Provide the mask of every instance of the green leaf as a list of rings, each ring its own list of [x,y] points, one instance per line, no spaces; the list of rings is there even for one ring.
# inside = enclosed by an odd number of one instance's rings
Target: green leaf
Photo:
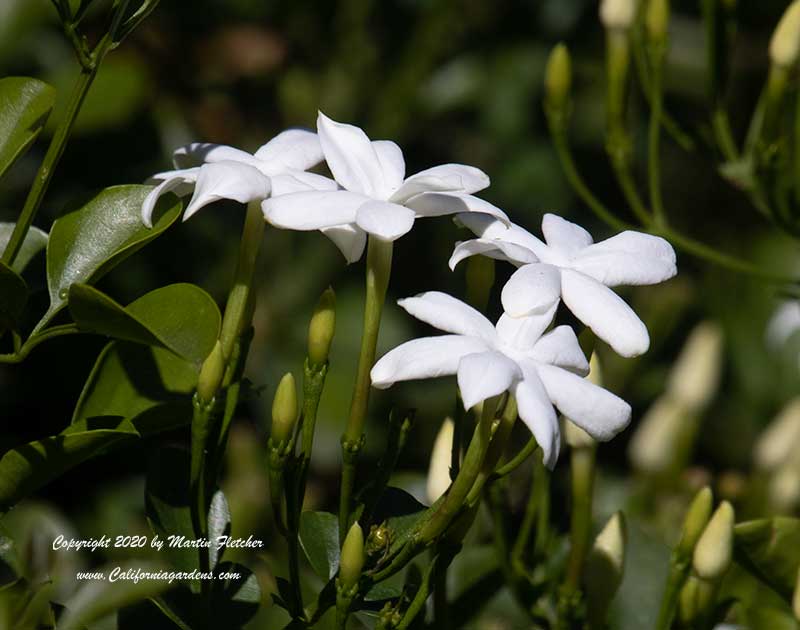
[[[790,602],[795,587],[800,563],[800,519],[785,517],[770,518],[744,522],[736,525],[734,542],[735,556],[738,563],[755,577],[772,588]]]
[[[48,238],[48,234],[42,230],[32,226],[29,230],[15,259],[12,267],[16,272],[21,274],[30,262],[38,253],[46,248]],[[0,222],[0,252],[4,252],[10,239],[16,223]]]
[[[218,576],[223,573],[237,574],[238,577],[227,579],[218,579],[213,582],[211,596],[211,610],[212,622],[211,627],[223,628],[240,628],[255,615],[258,610],[261,600],[261,593],[257,578],[252,571],[240,564],[225,562],[220,564],[215,572]]]
[[[59,620],[58,630],[82,630],[89,624],[119,609],[148,598],[156,596],[170,587],[168,580],[146,579],[135,580],[121,579],[114,581],[107,579],[84,583],[65,603],[65,611]],[[125,564],[118,567],[122,573],[129,572],[156,573],[164,569],[160,566],[150,563],[137,562],[136,564]],[[101,569],[108,576],[116,567],[109,566]]]
[[[166,230],[179,216],[182,203],[169,196],[162,197],[157,205],[153,229],[147,229],[141,221],[141,205],[152,186],[128,185],[107,188],[98,193],[82,207],[69,211],[54,222],[47,247],[47,276],[50,304],[48,311],[37,326],[37,330],[45,326],[67,303],[69,287],[75,283],[92,284],[115,266]]]
[[[220,547],[217,542],[219,537],[230,534],[231,528],[231,519],[228,504],[223,490],[217,490],[213,495],[208,514],[208,536],[210,544],[209,551],[209,564],[213,571],[221,559],[224,552],[224,547]]]
[[[124,342],[111,342],[101,352],[88,378],[75,409],[72,420],[72,428],[80,430],[90,429],[96,418],[114,417],[120,419],[127,419],[142,436],[184,425],[190,421],[192,413],[190,397],[197,384],[197,372],[194,366],[165,349]]]
[[[39,80],[23,77],[7,77],[0,80],[0,177],[33,142],[43,127],[54,105],[56,93],[52,87]]]
[[[338,519],[336,515],[325,512],[316,512],[309,511],[301,513],[299,532],[300,544],[312,567],[319,577],[326,581],[332,578],[338,570],[340,553],[339,540]]]
[[[212,350],[219,335],[222,317],[215,302],[205,291],[195,285],[182,283],[170,285],[152,291],[139,298],[126,307],[122,307],[100,291],[84,284],[73,284],[69,292],[69,304],[70,312],[78,326],[82,330],[147,345],[164,347],[199,366]]]
[[[17,447],[5,453],[0,460],[0,511],[6,511],[20,500],[62,474],[67,470],[92,457],[102,450],[138,435],[133,426],[126,422],[120,423],[108,421],[108,427],[89,430],[75,430],[52,436]]]
[[[27,285],[23,279],[13,270],[0,261],[0,330],[11,328],[15,328],[17,323],[22,315],[27,301],[28,292]]]

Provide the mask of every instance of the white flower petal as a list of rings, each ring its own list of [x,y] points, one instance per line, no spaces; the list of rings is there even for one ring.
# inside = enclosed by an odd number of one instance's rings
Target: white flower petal
[[[470,166],[458,164],[445,164],[421,171],[407,178],[393,195],[391,201],[398,203],[403,203],[412,197],[423,192],[442,192],[446,191],[472,194],[488,187],[490,183],[489,177],[481,170]]]
[[[508,390],[514,382],[522,379],[522,372],[516,363],[504,355],[496,351],[468,354],[461,359],[458,366],[458,383],[465,409],[468,410],[478,403],[486,399],[500,394]]]
[[[272,188],[271,196],[274,197],[299,192],[316,191],[335,191],[339,188],[334,180],[317,174],[294,170],[288,170],[285,172],[271,176]]]
[[[461,358],[469,354],[488,350],[486,343],[480,339],[458,335],[447,335],[416,339],[405,343],[387,353],[375,364],[370,373],[373,387],[384,389],[397,382],[409,380],[431,378],[455,374]]]
[[[327,163],[336,181],[347,190],[375,198],[385,189],[385,185],[382,168],[376,152],[367,135],[358,127],[334,121],[320,112],[317,121],[318,134]]]
[[[543,312],[521,317],[512,317],[505,312],[499,319],[496,327],[497,333],[502,342],[521,352],[530,352],[545,331],[553,321],[558,305],[557,302]]]
[[[358,261],[363,254],[367,240],[366,233],[358,227],[352,224],[347,224],[326,228],[322,228],[321,232],[331,240],[339,249],[344,256],[348,264]]]
[[[584,274],[567,269],[562,269],[561,278],[562,300],[575,316],[585,324],[600,338],[606,342],[621,356],[630,357],[641,355],[649,349],[649,335],[644,324],[627,304],[610,289]]]
[[[548,468],[552,469],[557,461],[560,449],[560,432],[556,414],[542,383],[534,367],[523,364],[524,379],[516,384],[514,392],[518,408],[519,416],[531,431],[543,453],[543,461]]]
[[[647,285],[659,283],[675,276],[677,272],[675,251],[665,239],[647,234],[633,231],[625,231],[615,236],[590,246],[580,251],[573,261],[571,267],[593,278],[607,286],[630,285]]]
[[[547,245],[522,227],[512,223],[507,224],[495,218],[479,213],[460,214],[455,217],[455,222],[474,232],[479,238],[497,240],[516,245],[529,250],[541,261],[550,263],[553,258],[553,253]]]
[[[147,181],[149,182],[158,182],[156,186],[148,193],[143,203],[141,211],[142,221],[146,227],[152,228],[152,216],[158,200],[161,196],[171,191],[179,197],[185,196],[191,193],[194,186],[199,168],[191,168],[189,169],[171,171],[155,175]]]
[[[509,223],[507,215],[500,209],[488,202],[475,196],[463,193],[433,192],[424,192],[409,199],[404,205],[414,210],[419,217],[430,217],[461,213],[478,213],[492,216],[504,222]]]
[[[263,170],[271,175],[289,169],[304,171],[322,162],[323,156],[321,144],[316,133],[302,129],[288,129],[277,135],[257,150],[254,157],[264,162]]]
[[[229,199],[244,203],[262,200],[269,196],[271,188],[270,179],[254,167],[240,162],[221,161],[205,164],[199,168],[194,194],[184,213],[184,221],[188,219],[202,207],[219,199]]]
[[[381,195],[381,198],[387,198],[402,185],[405,175],[405,163],[402,151],[396,143],[386,140],[372,141],[372,146],[376,153],[383,173],[383,178],[386,189]]]
[[[537,257],[528,249],[515,244],[498,240],[482,239],[474,239],[457,243],[448,263],[452,271],[464,259],[474,255],[483,255],[494,259],[507,261],[517,265],[538,262]]]
[[[549,246],[558,250],[568,256],[572,256],[582,249],[592,244],[593,240],[591,236],[585,229],[554,214],[548,213],[544,215],[542,222],[542,231]]]
[[[268,198],[262,205],[266,220],[277,227],[305,231],[336,226],[355,222],[358,208],[370,200],[362,195],[340,190],[331,192],[321,191],[301,192]]]
[[[561,293],[561,283],[559,269],[551,265],[540,263],[532,263],[521,267],[513,274],[502,290],[501,299],[504,310],[512,317],[520,317],[536,313],[542,313],[557,303]]]
[[[564,369],[546,365],[538,365],[537,371],[551,400],[560,411],[573,422],[582,428],[595,439],[601,441],[610,440],[627,426],[631,417],[631,408],[629,404],[610,392]]]
[[[260,162],[254,156],[247,152],[230,146],[208,143],[195,142],[178,148],[173,152],[173,162],[177,168],[181,169],[198,166],[203,164],[223,161],[238,162],[258,167]]]
[[[589,372],[589,364],[580,346],[577,338],[571,326],[562,325],[543,335],[533,347],[530,357],[538,362],[556,366],[573,372],[581,376],[586,376]]]
[[[493,344],[497,336],[493,325],[478,311],[465,303],[442,292],[432,291],[420,294],[416,296],[398,300],[398,304],[414,317],[443,331],[474,337],[479,337]]]
[[[402,206],[384,201],[368,201],[359,208],[356,217],[356,224],[368,233],[388,241],[394,241],[410,231],[413,226],[415,218],[414,212]]]

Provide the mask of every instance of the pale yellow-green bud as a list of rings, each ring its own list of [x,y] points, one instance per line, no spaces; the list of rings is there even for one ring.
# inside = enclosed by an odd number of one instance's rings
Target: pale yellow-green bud
[[[444,420],[435,440],[431,457],[426,488],[428,501],[433,505],[447,490],[451,483],[450,468],[452,461],[452,456],[454,429],[454,421],[449,417]]]
[[[800,0],[795,0],[785,11],[774,32],[769,47],[769,55],[773,64],[786,68],[793,66],[797,60],[800,49]]]
[[[357,521],[351,527],[346,536],[342,547],[339,574],[339,579],[342,587],[346,589],[353,588],[358,582],[365,562],[364,539],[363,530]]]
[[[603,627],[609,604],[622,581],[624,570],[626,539],[626,529],[624,517],[621,512],[617,512],[609,520],[595,540],[594,544],[587,557],[584,572],[584,581],[587,599],[588,617],[592,627]]]
[[[681,538],[677,546],[677,554],[686,559],[691,556],[697,543],[709,522],[712,513],[713,503],[713,494],[710,487],[706,486],[696,494],[689,507],[683,524]]]
[[[787,404],[761,435],[757,441],[754,450],[755,465],[760,469],[770,471],[778,468],[787,461],[800,442],[800,396]]]
[[[732,561],[734,524],[735,514],[732,505],[724,500],[714,513],[696,545],[693,556],[693,568],[699,577],[714,582],[720,579],[728,569]]]
[[[545,73],[545,94],[547,105],[552,109],[557,111],[565,109],[570,96],[572,78],[571,59],[569,51],[565,44],[559,43],[552,49],[547,62]]]
[[[631,27],[636,16],[637,0],[602,0],[600,7],[600,19],[604,26],[609,29],[627,29]]]
[[[590,448],[596,445],[596,441],[583,429],[567,418],[564,418],[564,432],[565,440],[570,447],[575,448]],[[602,387],[602,371],[599,358],[596,352],[593,352],[590,361],[590,371],[586,378],[589,382]]]
[[[785,514],[792,513],[800,501],[800,449],[796,449],[769,479],[767,491],[771,505],[776,512]]]
[[[309,363],[313,366],[320,366],[327,362],[331,344],[335,330],[335,292],[329,287],[322,294],[316,306],[311,318],[308,331],[308,353]]]
[[[800,570],[798,570],[794,592],[793,591],[792,606],[793,612],[796,620],[800,621]]]
[[[628,450],[629,457],[635,468],[642,472],[656,475],[669,472],[681,455],[680,451],[686,441],[686,436],[694,431],[693,426],[696,422],[696,418],[687,412],[684,406],[669,396],[662,396],[648,409],[632,437]]]
[[[663,42],[666,38],[669,23],[670,9],[669,0],[649,0],[646,13],[645,20],[646,27],[649,39],[653,42],[658,43]]]
[[[286,373],[278,384],[273,401],[272,410],[272,418],[271,441],[276,445],[287,442],[290,438],[297,418],[298,408],[295,379],[291,373]]]
[[[214,399],[219,389],[224,375],[225,365],[221,344],[218,339],[213,349],[202,365],[198,380],[197,389],[197,395],[202,402],[207,403]]]
[[[695,575],[690,575],[685,582],[679,595],[678,616],[682,626],[690,627],[713,603],[715,589],[714,584]]]
[[[717,390],[720,378],[723,346],[723,336],[720,327],[713,322],[702,322],[691,332],[671,372],[668,384],[668,393],[691,411],[702,411],[712,399]]]

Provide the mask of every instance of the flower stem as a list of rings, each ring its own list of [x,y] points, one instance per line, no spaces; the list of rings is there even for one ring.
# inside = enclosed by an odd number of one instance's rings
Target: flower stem
[[[566,593],[571,595],[579,590],[585,558],[589,548],[592,522],[592,499],[595,471],[596,447],[590,446],[573,448],[571,452],[571,484],[572,506],[570,539],[571,545],[564,585]]]
[[[364,326],[356,378],[348,423],[341,439],[343,462],[340,497],[339,519],[340,541],[348,531],[351,498],[355,479],[355,469],[357,460],[365,439],[363,432],[368,405],[371,382],[370,371],[374,363],[381,317],[390,275],[393,249],[393,243],[370,235],[368,244],[366,278],[366,291],[364,315]]]
[[[689,559],[679,558],[674,553],[670,563],[670,568],[664,593],[662,597],[660,609],[655,628],[658,630],[670,630],[678,601],[681,589],[688,575],[690,567]]]
[[[666,225],[666,213],[664,208],[661,188],[660,143],[661,122],[663,106],[663,95],[662,86],[664,49],[662,45],[654,44],[652,55],[653,59],[652,66],[651,89],[651,110],[649,126],[648,149],[648,167],[650,202],[653,212],[654,223],[658,226]]]

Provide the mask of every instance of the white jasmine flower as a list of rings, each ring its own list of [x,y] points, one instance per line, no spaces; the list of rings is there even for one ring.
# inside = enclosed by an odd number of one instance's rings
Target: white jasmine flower
[[[446,164],[428,169],[406,178],[404,157],[400,148],[392,141],[373,141],[358,127],[333,121],[320,112],[317,123],[318,134],[326,161],[341,190],[309,191],[267,199],[263,205],[266,220],[278,227],[299,230],[314,230],[346,225],[362,237],[346,255],[349,263],[359,259],[363,252],[366,233],[388,241],[394,241],[410,231],[416,218],[467,212],[487,213],[507,222],[507,216],[496,207],[469,194],[487,188],[490,178],[477,168],[458,164]]]
[[[543,452],[546,464],[552,468],[558,456],[560,441],[559,425],[553,405],[597,440],[608,440],[624,428],[630,420],[631,408],[624,400],[583,378],[590,369],[572,329],[567,326],[559,326],[547,333],[542,334],[552,321],[556,307],[552,306],[544,312],[521,318],[514,318],[504,313],[494,326],[482,314],[459,300],[440,292],[428,292],[415,297],[400,300],[398,304],[415,317],[450,334],[413,340],[403,344],[383,356],[371,370],[372,385],[378,388],[386,388],[399,381],[427,378],[456,374],[464,405],[467,410],[487,398],[509,391],[516,397],[519,415],[531,430]]]
[[[650,285],[669,279],[677,273],[675,252],[670,244],[663,238],[628,230],[596,244],[589,233],[579,226],[552,214],[544,214],[542,228],[546,243],[519,226],[502,222],[483,215],[463,214],[456,219],[478,235],[478,239],[457,243],[450,261],[451,269],[467,256],[481,254],[510,262],[521,267],[510,277],[501,294],[504,310],[514,318],[546,311],[561,298],[574,315],[622,356],[631,357],[644,353],[649,348],[649,335],[644,324],[627,304],[609,288],[622,285]]]

